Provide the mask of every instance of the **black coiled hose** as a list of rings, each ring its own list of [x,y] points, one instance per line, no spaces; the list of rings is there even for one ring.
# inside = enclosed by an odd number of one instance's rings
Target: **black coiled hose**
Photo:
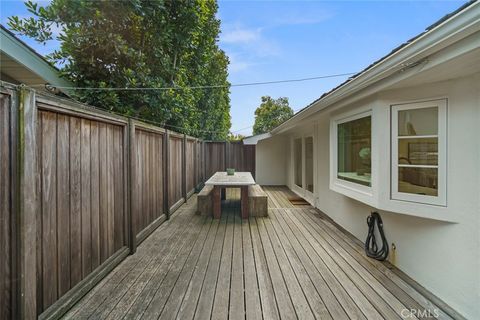
[[[373,258],[377,260],[384,261],[388,256],[389,250],[389,246],[383,230],[383,223],[381,218],[378,212],[372,212],[370,216],[367,217],[368,233],[365,243],[365,251],[367,256]],[[376,241],[375,232],[375,224],[377,224],[382,243],[382,247],[379,249]]]

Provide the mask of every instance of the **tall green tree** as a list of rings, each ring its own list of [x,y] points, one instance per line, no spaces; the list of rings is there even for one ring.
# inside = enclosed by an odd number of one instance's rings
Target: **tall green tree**
[[[289,106],[289,102],[287,97],[281,97],[277,99],[274,99],[269,96],[263,96],[261,99],[261,103],[259,107],[255,110],[255,122],[253,128],[253,133],[254,135],[268,132],[272,129],[279,125],[293,116],[294,112]]]
[[[55,38],[61,42],[60,48],[48,56],[49,60],[61,68],[61,74],[80,88],[172,88],[167,90],[74,90],[75,98],[98,107],[164,124],[175,130],[210,139],[226,139],[231,124],[229,112],[230,108],[228,74],[228,58],[218,46],[218,38],[220,31],[220,22],[216,17],[218,6],[215,0],[133,0],[113,1],[53,0],[43,7],[32,1],[25,2],[27,9],[33,14],[34,18],[9,17],[9,26],[13,31],[33,38],[44,43]],[[219,88],[205,89],[191,88],[205,85],[219,85]]]

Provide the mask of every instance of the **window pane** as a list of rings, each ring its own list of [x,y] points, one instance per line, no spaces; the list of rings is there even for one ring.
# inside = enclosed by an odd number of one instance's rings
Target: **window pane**
[[[398,135],[401,136],[432,135],[438,135],[438,107],[430,107],[427,108],[404,110],[398,112]]]
[[[312,137],[309,137],[305,138],[305,163],[306,169],[305,167],[306,181],[306,190],[307,190],[313,193],[313,186],[314,182],[313,175],[313,139]]]
[[[398,190],[399,192],[415,194],[421,195],[436,196],[438,195],[438,169],[434,168],[421,168],[403,167],[399,167],[399,177]]]
[[[408,138],[404,139],[399,139],[398,148],[398,164],[424,165],[438,165],[438,138]]]
[[[294,142],[294,169],[295,167],[294,174],[294,182],[297,186],[302,187],[302,143],[301,139],[295,139]]]
[[[339,124],[337,128],[338,136],[338,166],[337,178],[368,186],[372,185],[371,184],[371,116],[366,117]]]

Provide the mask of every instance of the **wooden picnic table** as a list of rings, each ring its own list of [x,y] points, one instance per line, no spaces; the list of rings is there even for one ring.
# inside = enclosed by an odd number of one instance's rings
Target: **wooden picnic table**
[[[248,197],[248,186],[256,184],[250,172],[235,172],[234,175],[229,175],[225,172],[217,172],[204,184],[214,186],[213,193],[213,213],[215,218],[220,218],[221,214],[221,197],[222,189],[227,188],[241,188],[241,214],[242,218],[248,218],[249,214]]]

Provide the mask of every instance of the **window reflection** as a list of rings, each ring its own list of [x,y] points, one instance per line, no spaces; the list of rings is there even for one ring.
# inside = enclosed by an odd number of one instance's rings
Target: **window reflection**
[[[424,108],[417,108],[398,111],[398,191],[405,193],[433,196],[438,196],[438,107],[428,107]]]
[[[398,136],[409,136],[432,135],[436,135],[438,132],[438,107],[429,107],[427,108],[423,108],[404,110],[398,112],[398,130],[399,128]]]
[[[438,196],[438,168],[429,168],[407,167],[399,167],[399,176],[398,191],[400,192],[423,195],[434,196]]]
[[[337,128],[338,144],[338,160],[337,169],[338,167],[337,178],[366,186],[371,186],[371,116],[361,118],[339,124]]]

